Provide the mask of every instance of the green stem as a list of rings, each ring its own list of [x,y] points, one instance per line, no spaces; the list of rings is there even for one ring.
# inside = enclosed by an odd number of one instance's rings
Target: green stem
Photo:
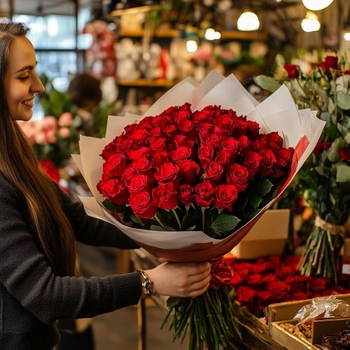
[[[165,229],[165,226],[158,214],[157,212],[154,217],[155,220],[159,223],[161,227]]]
[[[205,212],[206,208],[202,207],[201,209],[202,217],[202,230],[204,233],[205,227]]]
[[[173,213],[176,219],[177,223],[179,227],[179,230],[182,231],[182,225],[178,215],[175,209],[172,209],[172,213]]]

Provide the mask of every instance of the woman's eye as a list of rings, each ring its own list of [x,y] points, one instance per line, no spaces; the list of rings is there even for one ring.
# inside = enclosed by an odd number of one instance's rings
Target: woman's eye
[[[29,74],[28,76],[19,77],[19,80],[24,81],[25,81],[29,78]]]

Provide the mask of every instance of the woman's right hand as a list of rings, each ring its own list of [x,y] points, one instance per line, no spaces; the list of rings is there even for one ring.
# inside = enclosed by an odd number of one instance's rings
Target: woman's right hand
[[[181,297],[195,297],[199,296],[205,292],[209,286],[210,280],[211,264],[207,262],[201,263],[171,263],[167,262],[157,266],[154,269],[145,271],[154,285],[154,289],[158,295]]]

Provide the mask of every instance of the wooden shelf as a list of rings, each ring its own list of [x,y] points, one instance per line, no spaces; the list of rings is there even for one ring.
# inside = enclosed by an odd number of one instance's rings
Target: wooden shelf
[[[118,85],[122,86],[139,87],[162,87],[169,88],[173,86],[178,82],[176,81],[172,81],[160,79],[158,80],[136,79],[137,80],[126,80],[122,79],[118,81]]]
[[[231,31],[224,31],[220,34],[222,34],[221,40],[262,40],[262,41],[266,40],[266,34],[262,32],[253,32]],[[180,36],[180,31],[173,29],[167,30],[156,30],[153,37],[164,38],[174,38]],[[143,30],[133,31],[122,30],[118,33],[120,37],[143,37]]]

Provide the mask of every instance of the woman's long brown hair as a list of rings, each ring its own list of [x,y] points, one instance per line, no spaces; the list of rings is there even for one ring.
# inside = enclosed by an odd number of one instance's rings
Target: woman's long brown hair
[[[0,170],[11,184],[19,190],[25,197],[30,217],[33,223],[33,227],[42,252],[55,274],[62,276],[75,274],[75,243],[73,231],[69,221],[63,211],[57,186],[53,182],[47,175],[40,171],[37,159],[26,138],[17,123],[10,115],[4,85],[4,78],[10,58],[9,53],[10,46],[17,36],[25,36],[29,30],[24,24],[8,22],[9,23],[0,23],[0,139]]]

